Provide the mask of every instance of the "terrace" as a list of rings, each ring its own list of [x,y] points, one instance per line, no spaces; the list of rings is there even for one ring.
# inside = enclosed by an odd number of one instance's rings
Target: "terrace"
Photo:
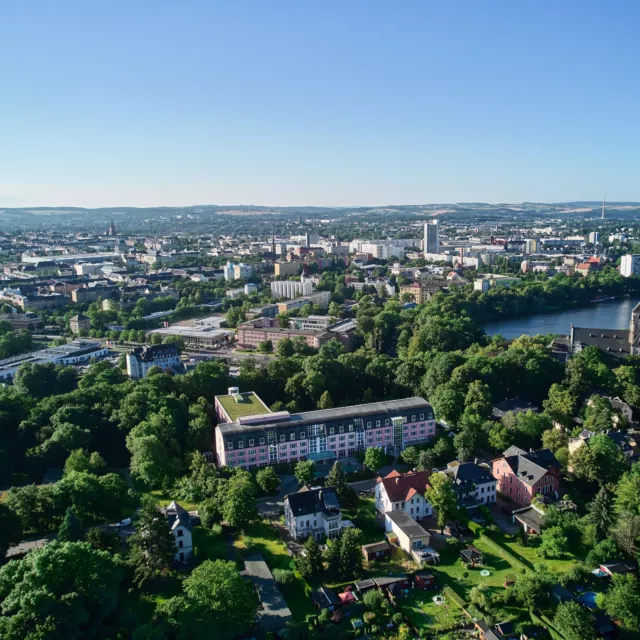
[[[269,409],[254,392],[247,392],[241,394],[216,396],[216,398],[233,422],[236,422],[239,418],[244,417],[271,413]]]

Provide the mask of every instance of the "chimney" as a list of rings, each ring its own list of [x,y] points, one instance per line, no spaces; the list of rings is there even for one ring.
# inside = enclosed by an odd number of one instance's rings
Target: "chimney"
[[[396,477],[395,480],[396,484],[399,484],[399,477]]]
[[[474,462],[477,466],[478,462],[478,458],[476,458],[478,457],[474,458]]]

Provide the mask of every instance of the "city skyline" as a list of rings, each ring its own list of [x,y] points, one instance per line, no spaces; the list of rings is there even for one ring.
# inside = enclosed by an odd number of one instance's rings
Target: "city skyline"
[[[596,1],[515,5],[506,2],[408,3],[399,8],[380,2],[325,3],[315,6],[285,1],[271,3],[193,2],[187,8],[167,2],[113,3],[103,6],[65,0],[53,6],[43,1],[6,7],[0,27],[0,60],[5,98],[0,106],[3,129],[0,135],[0,207],[71,206],[187,206],[202,203],[253,203],[266,206],[366,206],[413,203],[602,201],[638,201],[636,153],[640,131],[635,125],[640,89],[632,82],[637,56],[634,28],[640,16],[640,6],[627,0],[609,8]]]

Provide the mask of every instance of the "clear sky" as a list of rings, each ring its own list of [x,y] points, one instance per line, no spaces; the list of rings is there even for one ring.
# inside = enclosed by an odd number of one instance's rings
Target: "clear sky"
[[[359,205],[473,201],[556,201],[582,199],[640,200],[640,53],[638,0],[495,0],[227,0],[17,0],[2,3],[0,14],[0,206],[72,205],[77,206],[225,204],[302,205]]]

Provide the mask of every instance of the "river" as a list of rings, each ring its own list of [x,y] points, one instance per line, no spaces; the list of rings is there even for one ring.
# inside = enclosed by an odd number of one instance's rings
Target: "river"
[[[576,327],[595,328],[628,329],[632,310],[640,300],[635,298],[620,298],[622,299],[593,304],[586,307],[560,312],[508,319],[487,323],[482,327],[487,334],[491,335],[500,333],[505,339],[514,339],[524,334],[528,335],[545,334],[556,334],[569,335],[571,323]]]

